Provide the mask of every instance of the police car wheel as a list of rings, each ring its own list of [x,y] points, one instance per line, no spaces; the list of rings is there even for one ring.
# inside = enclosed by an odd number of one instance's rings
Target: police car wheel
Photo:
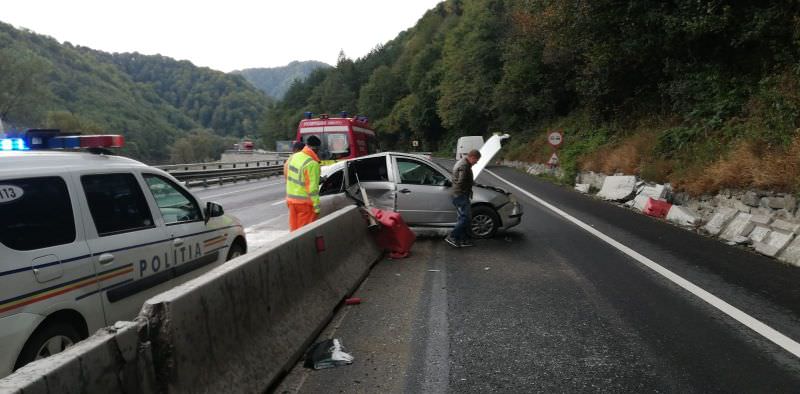
[[[77,330],[70,324],[63,322],[55,322],[36,330],[26,343],[15,365],[15,369],[19,368],[35,360],[42,359],[62,351],[80,341],[81,337]]]
[[[242,246],[238,243],[234,243],[230,248],[227,256],[226,261],[228,261],[232,259],[240,256],[244,254],[244,250]]]
[[[500,219],[494,209],[485,206],[472,207],[470,229],[471,229],[472,237],[477,238],[491,238],[496,232],[500,225]]]

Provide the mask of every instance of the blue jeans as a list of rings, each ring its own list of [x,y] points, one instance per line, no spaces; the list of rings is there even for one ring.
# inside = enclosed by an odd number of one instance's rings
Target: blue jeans
[[[471,217],[470,202],[468,195],[460,195],[453,198],[452,201],[457,210],[457,221],[455,226],[450,235],[454,239],[458,241],[464,241],[468,239],[469,235]]]

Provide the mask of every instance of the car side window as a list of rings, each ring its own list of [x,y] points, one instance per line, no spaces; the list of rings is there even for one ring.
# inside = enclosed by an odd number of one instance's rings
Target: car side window
[[[130,173],[112,173],[114,174],[81,175],[81,180],[90,210],[98,235],[105,236],[131,231],[154,227],[152,216],[143,193],[134,175]]]
[[[383,182],[388,181],[388,174],[386,162],[386,157],[382,156],[372,158],[356,160],[351,163],[351,170],[358,176],[353,176],[350,180],[351,183],[355,183],[356,179],[361,182]]]
[[[438,171],[426,164],[419,161],[402,158],[397,158],[397,165],[400,179],[400,183],[407,184],[441,186],[445,184],[447,178]]]
[[[167,225],[177,223],[202,220],[202,216],[197,201],[182,189],[167,179],[153,174],[143,174],[145,180]]]
[[[66,184],[61,177],[39,177],[31,178],[4,180],[0,181],[0,216],[3,224],[0,228],[0,243],[10,248],[18,250],[31,250],[71,243],[76,239],[76,233],[74,217],[69,193]]]
[[[320,188],[319,192],[320,196],[327,195],[335,194],[341,192],[343,187],[343,170],[339,170],[330,175],[325,179]]]

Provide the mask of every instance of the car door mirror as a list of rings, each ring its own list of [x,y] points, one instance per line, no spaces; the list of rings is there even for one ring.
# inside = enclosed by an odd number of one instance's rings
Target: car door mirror
[[[224,210],[222,206],[216,203],[212,202],[207,202],[205,209],[205,222],[207,223],[210,218],[222,216],[224,214]]]
[[[445,179],[443,183],[443,186],[446,187],[452,187],[452,183],[449,179]]]

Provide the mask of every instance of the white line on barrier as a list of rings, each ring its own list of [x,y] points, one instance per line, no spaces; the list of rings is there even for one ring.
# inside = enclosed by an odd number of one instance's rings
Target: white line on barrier
[[[280,182],[265,183],[253,188],[239,190],[208,196],[201,196],[201,198],[206,199],[210,199],[229,195],[234,194],[252,191],[261,189],[266,186],[268,186],[285,183],[282,181],[278,181]]]
[[[489,170],[485,171],[545,207],[617,249],[708,303],[747,327],[761,335],[795,356],[800,358],[800,343],[795,341],[762,322],[676,274],[610,237],[525,190],[508,181]]]

